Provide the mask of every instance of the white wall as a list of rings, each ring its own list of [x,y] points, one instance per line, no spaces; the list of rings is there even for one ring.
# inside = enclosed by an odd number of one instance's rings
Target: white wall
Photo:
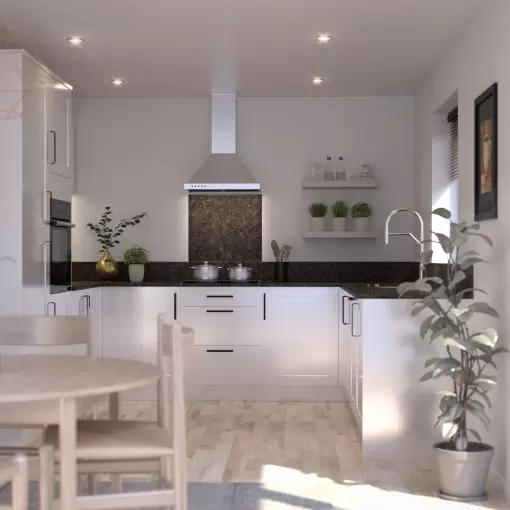
[[[425,79],[416,98],[416,199],[419,210],[424,214],[430,213],[432,198],[437,196],[438,190],[434,188],[434,174],[437,170],[433,162],[434,127],[435,115],[452,96],[457,94],[459,111],[459,196],[460,202],[459,219],[473,221],[474,206],[474,99],[495,81],[499,83],[499,201],[499,219],[482,223],[482,231],[492,237],[495,242],[495,250],[487,254],[492,266],[479,266],[475,273],[475,286],[485,288],[489,293],[489,298],[503,315],[499,326],[501,340],[508,344],[507,338],[510,331],[510,318],[506,312],[509,306],[510,232],[508,225],[510,218],[510,203],[505,192],[510,191],[510,175],[507,170],[510,166],[510,145],[506,142],[510,135],[510,67],[507,62],[510,51],[510,32],[507,27],[510,16],[510,3],[506,0],[494,0],[485,3],[479,17],[444,55],[440,63]],[[508,435],[509,406],[508,402],[507,367],[510,359],[500,359],[500,378],[499,395],[493,394],[496,403],[493,415],[493,429],[487,438],[496,446],[497,452],[494,467],[508,482],[510,454]]]
[[[319,200],[331,203],[340,198],[352,202],[364,199],[372,203],[375,210],[374,226],[381,233],[385,217],[393,207],[414,207],[414,100],[410,98],[239,98],[238,103],[238,151],[254,175],[263,184],[263,260],[274,260],[269,244],[272,238],[294,245],[293,260],[412,260],[415,250],[410,239],[393,239],[390,247],[385,247],[381,236],[380,240],[304,241],[302,235],[308,224],[307,208],[311,202]],[[76,145],[76,196],[74,202],[74,218],[79,227],[74,231],[73,256],[75,260],[96,260],[98,245],[82,225],[98,216],[103,205],[111,205],[117,215],[129,215],[146,210],[150,217],[144,226],[130,232],[122,244],[124,248],[135,242],[149,247],[152,260],[166,261],[187,260],[187,199],[182,186],[203,161],[209,150],[209,101],[205,99],[80,99],[75,101]],[[350,169],[355,170],[361,163],[374,163],[382,187],[375,191],[303,191],[300,186],[309,161],[322,159],[327,155],[343,155]],[[395,228],[407,228],[411,219],[395,222]]]

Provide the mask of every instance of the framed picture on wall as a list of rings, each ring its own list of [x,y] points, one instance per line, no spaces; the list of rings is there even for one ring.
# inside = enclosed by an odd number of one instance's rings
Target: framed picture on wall
[[[498,164],[497,156],[498,126],[498,117],[497,113],[498,103],[498,87],[496,82],[475,100],[475,209],[475,222],[497,218],[497,186]]]

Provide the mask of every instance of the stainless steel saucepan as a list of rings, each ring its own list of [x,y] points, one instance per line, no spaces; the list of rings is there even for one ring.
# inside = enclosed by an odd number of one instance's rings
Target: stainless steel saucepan
[[[218,278],[220,266],[210,265],[206,260],[204,263],[196,266],[192,266],[193,274],[194,279],[199,280],[217,280]]]
[[[232,281],[246,281],[251,278],[252,268],[246,267],[240,263],[236,266],[232,267],[228,269],[229,275],[229,279]]]

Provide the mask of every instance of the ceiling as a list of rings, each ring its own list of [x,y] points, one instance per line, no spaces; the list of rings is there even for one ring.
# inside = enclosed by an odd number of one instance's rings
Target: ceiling
[[[211,91],[236,92],[241,96],[359,96],[412,94],[425,73],[437,60],[459,31],[471,21],[485,0],[2,0],[0,16],[4,23],[4,36],[28,49],[73,86],[78,96],[181,97],[207,96]],[[317,45],[313,36],[321,31],[333,33],[334,39],[329,45]],[[70,47],[65,38],[71,35],[80,35],[86,40],[81,48]],[[123,87],[114,88],[107,81],[114,76],[121,76],[128,81]],[[323,76],[327,80],[319,88],[309,83],[313,76]]]

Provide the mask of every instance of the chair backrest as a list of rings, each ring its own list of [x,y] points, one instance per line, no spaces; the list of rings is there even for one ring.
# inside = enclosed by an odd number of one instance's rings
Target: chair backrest
[[[58,346],[87,345],[89,355],[90,353],[90,334],[89,321],[88,317],[80,316],[65,316],[28,315],[24,316],[0,316],[0,345],[5,346],[25,346],[29,347],[54,346]]]
[[[6,508],[12,508],[12,510],[27,510],[28,506],[28,463],[27,458],[23,455],[16,455],[11,461],[0,464],[0,487],[9,482],[11,483],[12,491],[11,499],[12,501],[11,506]]]
[[[192,328],[175,323],[166,323],[164,315],[158,315],[158,363],[160,370],[160,380],[158,386],[158,422],[165,428],[170,429],[170,408],[169,400],[172,399],[172,414],[174,421],[174,434],[175,432],[175,421],[180,419],[181,413],[185,413],[184,374],[191,362],[192,350],[194,339],[194,332]],[[169,389],[170,379],[171,375],[171,393]]]

